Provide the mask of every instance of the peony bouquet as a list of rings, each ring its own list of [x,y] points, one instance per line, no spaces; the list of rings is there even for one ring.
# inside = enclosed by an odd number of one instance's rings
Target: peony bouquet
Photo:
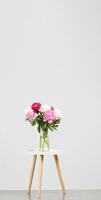
[[[49,149],[48,132],[48,130],[52,131],[57,130],[58,127],[60,123],[62,116],[61,111],[58,109],[52,106],[50,106],[46,104],[45,105],[38,102],[36,102],[32,104],[31,107],[27,110],[25,118],[26,118],[26,122],[27,121],[33,126],[37,125],[37,129],[40,134],[40,150],[44,151],[45,147],[47,146],[48,151]]]

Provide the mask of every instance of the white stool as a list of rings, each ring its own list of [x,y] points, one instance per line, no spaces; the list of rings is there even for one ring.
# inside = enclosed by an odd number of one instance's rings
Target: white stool
[[[42,196],[41,195],[41,192],[42,178],[43,164],[44,156],[47,156],[52,155],[54,158],[57,170],[57,171],[60,181],[61,187],[64,194],[65,192],[65,188],[63,179],[61,170],[59,160],[59,154],[60,154],[62,153],[58,150],[52,150],[52,149],[46,152],[43,152],[30,150],[27,152],[33,156],[32,163],[31,172],[29,181],[28,192],[30,195],[32,183],[34,172],[36,160],[38,157],[39,161],[39,168],[38,177],[39,175],[38,180],[38,197]]]

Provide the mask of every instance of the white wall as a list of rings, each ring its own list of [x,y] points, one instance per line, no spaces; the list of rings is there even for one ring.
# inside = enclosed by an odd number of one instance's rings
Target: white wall
[[[51,147],[61,148],[65,152],[64,157],[61,157],[61,161],[66,187],[70,189],[92,189],[101,188],[101,60],[100,56],[101,52],[101,2],[98,0],[73,1],[59,0],[19,0],[0,1],[0,159],[0,190],[23,189],[27,189],[28,178],[31,162],[31,158],[24,152],[28,149],[33,147],[36,148],[38,144],[38,133],[24,121],[24,109],[34,101],[38,100],[44,103],[47,102],[55,105],[61,109],[64,115],[64,119],[57,134],[50,134]],[[49,159],[45,161],[44,172],[43,189],[57,189],[59,185],[55,167],[52,160]],[[37,189],[37,168],[33,188]]]

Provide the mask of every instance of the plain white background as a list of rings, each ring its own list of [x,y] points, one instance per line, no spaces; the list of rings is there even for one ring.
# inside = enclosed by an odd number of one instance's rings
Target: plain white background
[[[0,190],[18,190],[27,189],[28,178],[31,164],[31,157],[24,152],[28,149],[37,147],[39,138],[36,130],[24,121],[24,111],[25,107],[30,105],[34,101],[39,101],[55,105],[62,110],[64,117],[58,132],[50,134],[50,139],[51,147],[63,149],[64,155],[61,159],[62,169],[66,188],[73,189],[97,189],[101,188],[101,4],[100,0],[50,0],[8,0],[4,0],[0,2]],[[43,189],[60,189],[55,166],[52,159],[48,158],[44,164]],[[37,174],[38,170],[36,170],[33,189],[37,189]]]

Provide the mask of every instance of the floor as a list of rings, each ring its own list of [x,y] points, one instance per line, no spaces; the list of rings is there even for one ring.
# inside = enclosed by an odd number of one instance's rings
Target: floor
[[[71,190],[67,192],[66,195],[63,196],[61,191],[44,191],[43,190],[42,195],[40,200],[101,200],[101,190]],[[0,191],[0,200],[38,200],[37,193],[36,191],[32,192],[30,196],[27,193],[27,191]]]

